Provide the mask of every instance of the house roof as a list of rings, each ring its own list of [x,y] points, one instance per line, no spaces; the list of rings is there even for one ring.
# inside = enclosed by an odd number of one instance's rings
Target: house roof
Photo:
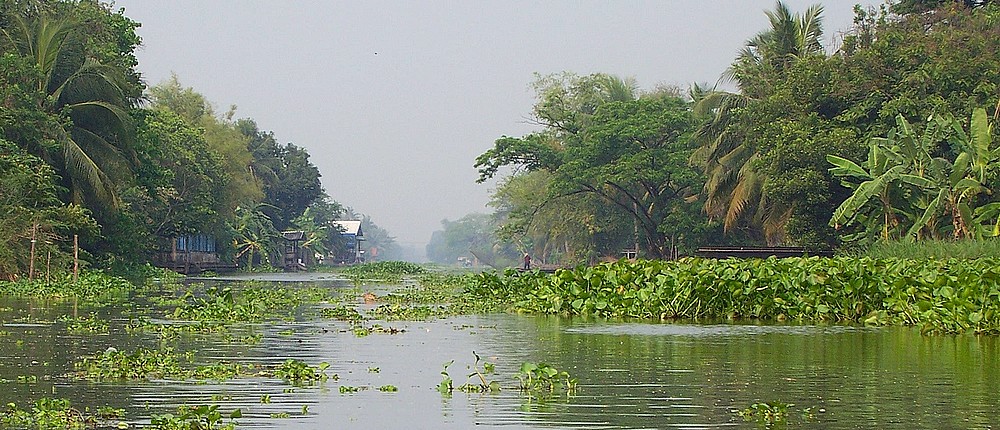
[[[344,231],[343,234],[347,234],[354,235],[359,237],[363,237],[363,233],[361,229],[361,221],[332,221],[333,225],[341,227]]]
[[[286,240],[293,241],[303,240],[305,236],[304,231],[286,231],[281,234]]]

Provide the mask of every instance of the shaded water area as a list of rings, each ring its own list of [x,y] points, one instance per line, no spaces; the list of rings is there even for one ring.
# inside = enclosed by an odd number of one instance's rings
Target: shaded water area
[[[173,412],[178,405],[218,404],[223,411],[242,409],[238,428],[285,429],[366,428],[491,428],[534,429],[759,428],[761,424],[745,421],[735,412],[758,402],[778,401],[790,404],[787,428],[1000,428],[1000,343],[996,337],[954,336],[923,336],[913,328],[874,328],[842,326],[628,322],[511,315],[464,316],[426,321],[364,321],[365,325],[379,324],[399,332],[358,335],[351,323],[302,314],[294,320],[238,327],[227,339],[218,334],[185,334],[161,342],[155,335],[128,333],[122,328],[130,318],[143,314],[161,315],[143,306],[90,309],[75,304],[78,315],[94,312],[110,321],[109,334],[70,333],[56,317],[74,312],[74,303],[0,299],[0,402],[24,404],[40,397],[67,397],[78,407],[107,405],[127,409],[129,422],[148,423],[150,414]],[[221,382],[159,380],[120,382],[81,381],[69,377],[78,358],[114,347],[123,351],[140,346],[194,352],[195,361],[208,363],[220,360],[276,364],[293,357],[312,364],[328,362],[327,374],[340,376],[316,385],[294,386],[273,377],[243,377]],[[519,393],[514,376],[523,362],[543,362],[566,371],[580,383],[574,394],[558,392],[545,401]],[[457,385],[464,383],[475,362],[474,352],[497,366],[492,378],[504,387],[499,393],[438,393],[444,363],[455,360],[447,370]],[[301,283],[275,282],[274,287],[324,286],[358,293],[349,283],[320,276]],[[233,341],[233,337],[261,335],[258,343]],[[385,293],[396,287],[372,285],[363,288]],[[377,390],[384,385],[399,387],[395,393]],[[237,285],[240,281],[204,281]],[[359,388],[343,394],[341,387]]]

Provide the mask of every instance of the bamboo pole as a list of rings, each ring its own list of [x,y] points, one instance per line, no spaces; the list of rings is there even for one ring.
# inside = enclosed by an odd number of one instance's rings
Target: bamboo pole
[[[74,284],[78,281],[79,268],[79,264],[78,253],[79,249],[78,240],[78,235],[74,233],[74,264],[73,273],[74,273],[73,280]]]
[[[32,227],[32,234],[30,242],[29,269],[29,280],[33,280],[34,274],[35,250],[36,243],[36,239],[37,223],[34,223]]]

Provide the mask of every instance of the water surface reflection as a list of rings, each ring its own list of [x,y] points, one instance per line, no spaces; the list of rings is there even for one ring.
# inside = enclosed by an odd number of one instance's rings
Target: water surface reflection
[[[308,429],[347,428],[526,428],[644,429],[649,428],[756,428],[756,424],[743,422],[733,411],[764,400],[794,403],[792,421],[799,428],[989,428],[998,426],[1000,371],[997,339],[968,336],[923,337],[916,329],[810,325],[688,324],[607,321],[509,315],[469,316],[421,322],[373,322],[400,330],[397,334],[377,333],[358,337],[347,322],[310,318],[241,328],[262,336],[259,345],[225,342],[212,335],[183,336],[169,343],[179,351],[195,350],[198,362],[222,360],[276,364],[288,358],[332,363],[327,372],[340,378],[316,386],[294,387],[274,378],[252,377],[222,382],[162,381],[117,383],[74,381],[67,376],[78,357],[108,348],[159,347],[159,340],[150,335],[130,335],[121,329],[127,318],[113,319],[109,335],[69,335],[54,319],[66,305],[37,306],[11,301],[3,304],[0,350],[0,400],[5,403],[46,396],[69,397],[75,404],[126,407],[138,423],[153,413],[171,412],[180,404],[220,403],[223,410],[242,408],[241,428]],[[558,395],[544,403],[518,393],[513,375],[524,361],[543,362],[570,373],[581,385],[574,396]],[[442,395],[436,389],[445,362],[456,361],[448,370],[457,385],[465,382],[474,362],[473,351],[497,366],[494,378],[505,387],[500,393]],[[340,386],[360,387],[357,393],[340,393]],[[378,386],[395,385],[399,392],[380,392]],[[801,416],[808,407],[813,417]]]

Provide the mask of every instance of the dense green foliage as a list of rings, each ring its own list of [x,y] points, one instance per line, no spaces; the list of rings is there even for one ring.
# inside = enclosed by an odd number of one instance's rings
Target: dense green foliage
[[[967,132],[961,123],[953,118],[937,116],[930,118],[923,135],[918,135],[902,115],[897,117],[897,129],[893,129],[886,138],[871,139],[869,155],[863,167],[843,158],[831,155],[827,159],[836,166],[830,170],[834,175],[844,178],[844,185],[855,188],[855,192],[836,209],[830,222],[834,226],[860,224],[867,229],[846,238],[860,241],[904,239],[941,238],[964,239],[1000,235],[1000,202],[988,203],[996,177],[995,165],[1000,161],[1000,151],[992,144],[991,127],[984,109],[978,108],[972,114]],[[951,158],[937,155],[942,152],[955,155]],[[864,181],[857,185],[852,182],[858,180]]]
[[[388,282],[399,282],[403,277],[422,274],[426,272],[424,268],[418,264],[400,261],[381,261],[379,262],[369,263],[348,267],[340,272],[351,278],[358,280],[380,280]]]
[[[663,258],[705,244],[749,243],[830,248],[849,242],[866,245],[876,238],[960,238],[998,235],[997,218],[995,123],[1000,102],[1000,34],[996,23],[1000,8],[992,2],[899,1],[890,8],[856,9],[855,26],[846,30],[842,45],[828,53],[823,46],[823,8],[817,5],[797,13],[781,2],[766,12],[770,25],[748,40],[722,78],[738,88],[733,93],[695,84],[683,102],[668,108],[662,91],[642,94],[627,81],[602,74],[549,76],[537,80],[538,101],[532,115],[544,130],[521,137],[501,137],[475,161],[482,179],[494,177],[507,165],[516,173],[502,179],[494,195],[498,241],[511,241],[543,261],[594,262],[597,257],[616,257],[635,242],[644,258]],[[657,147],[642,144],[661,132]]]
[[[558,271],[553,275],[538,273],[482,273],[468,292],[484,301],[501,303],[511,310],[564,315],[584,315],[618,318],[687,319],[790,320],[804,322],[838,322],[916,325],[929,332],[948,333],[1000,333],[1000,270],[995,259],[922,261],[899,259],[807,258],[730,260],[687,259],[671,262],[656,261],[622,262]]]
[[[65,272],[72,267],[73,236],[79,236],[83,262],[120,270],[155,259],[163,261],[182,236],[203,235],[213,241],[220,258],[251,268],[262,263],[279,264],[285,242],[278,233],[287,229],[308,231],[308,262],[334,248],[340,233],[328,223],[342,216],[342,206],[330,200],[320,183],[320,174],[305,149],[291,143],[279,144],[273,132],[261,130],[252,119],[233,120],[234,109],[218,114],[207,99],[193,89],[182,86],[176,76],[148,89],[136,69],[137,23],[101,0],[38,0],[0,3],[0,205],[0,279],[38,278],[43,261],[47,272]],[[384,233],[379,246],[387,249],[395,243]]]
[[[648,257],[665,258],[673,256],[679,243],[694,243],[704,223],[689,220],[704,179],[687,162],[692,150],[689,140],[696,120],[688,102],[670,89],[638,95],[632,84],[609,75],[597,74],[583,77],[570,75],[539,78],[536,84],[539,99],[534,112],[537,121],[546,127],[542,131],[519,138],[502,137],[475,161],[482,181],[494,176],[502,166],[523,164],[528,171],[545,173],[545,182],[534,182],[539,188],[524,193],[512,190],[499,191],[496,205],[504,208],[506,236],[523,242],[529,253],[540,257],[540,261],[557,260],[571,261],[582,256],[592,261],[601,255],[616,255],[619,250],[640,247]],[[567,227],[580,231],[613,231],[592,226],[605,220],[616,226],[615,235],[599,243],[586,240],[585,235],[537,235],[536,208],[565,199],[588,205],[572,204],[565,208],[579,212],[565,219],[582,221],[583,225],[574,223]],[[520,186],[520,181],[508,180],[503,188]],[[552,221],[539,219],[542,227]]]
[[[52,429],[80,430],[84,429],[127,426],[124,420],[124,409],[102,408],[96,412],[87,410],[81,411],[72,407],[70,401],[65,399],[42,398],[34,402],[30,410],[20,408],[14,403],[8,403],[5,410],[0,413],[0,427],[47,430]]]

